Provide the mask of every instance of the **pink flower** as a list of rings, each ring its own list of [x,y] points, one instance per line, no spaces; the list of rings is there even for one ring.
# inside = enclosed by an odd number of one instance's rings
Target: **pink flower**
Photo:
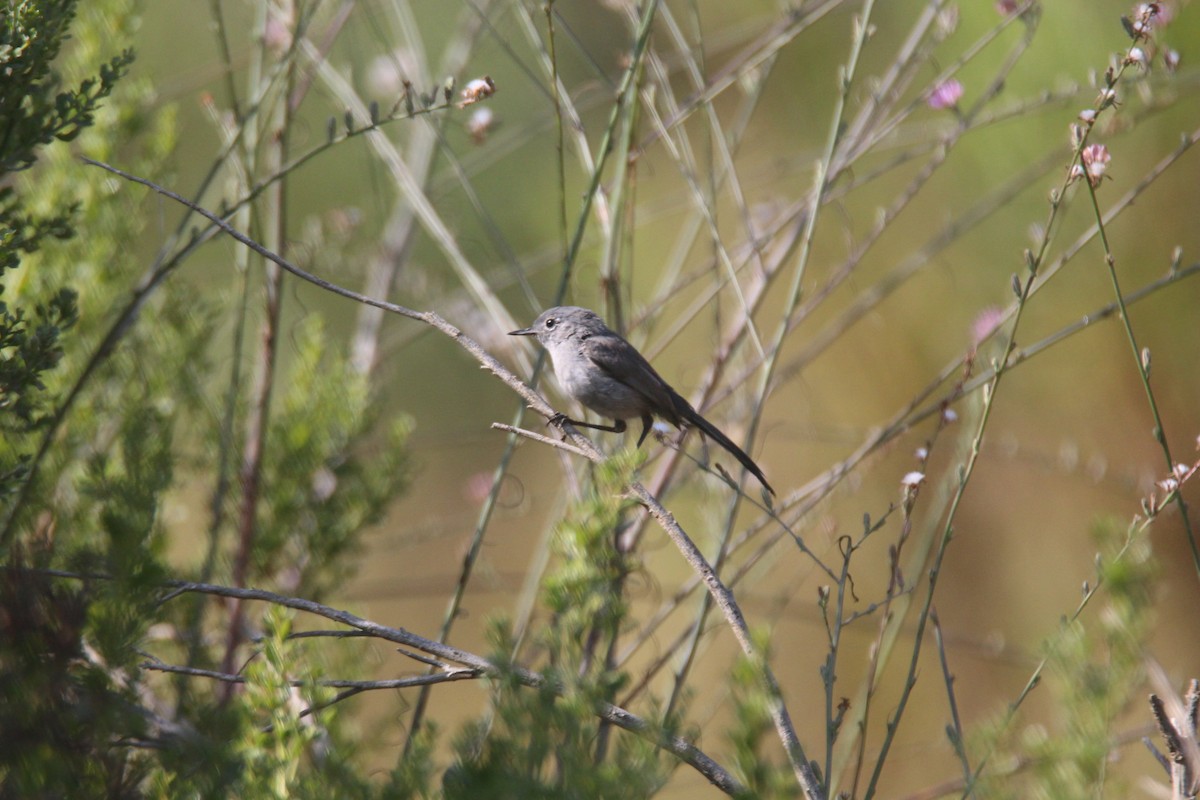
[[[494,479],[494,474],[489,471],[480,471],[470,476],[467,480],[463,489],[463,495],[470,501],[477,503],[482,503],[490,493]]]
[[[974,348],[976,347],[989,337],[1004,322],[1004,313],[999,307],[989,306],[981,311],[971,323],[971,337]]]
[[[998,13],[1003,16],[1008,16],[1015,12],[1019,6],[1018,0],[998,0],[995,4],[995,8]]]
[[[1089,182],[1094,187],[1098,186],[1108,166],[1111,156],[1106,146],[1099,144],[1092,144],[1085,147],[1081,154],[1081,159],[1086,170]]]
[[[935,87],[927,98],[927,105],[936,110],[942,110],[948,108],[956,107],[964,92],[962,84],[954,79],[950,79]]]
[[[276,54],[280,54],[292,45],[292,28],[294,24],[294,15],[280,12],[273,12],[268,15],[263,32],[263,40],[265,45]]]

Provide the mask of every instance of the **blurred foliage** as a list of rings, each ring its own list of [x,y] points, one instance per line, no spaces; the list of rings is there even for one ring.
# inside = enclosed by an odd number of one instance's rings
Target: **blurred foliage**
[[[597,749],[603,726],[595,716],[596,703],[605,700],[612,676],[599,675],[583,676],[552,669],[543,671],[547,682],[534,690],[505,675],[495,678],[490,716],[466,727],[455,740],[456,761],[443,776],[443,793],[446,798],[637,798],[651,796],[665,781],[667,768],[655,746],[641,738],[618,731],[602,735],[615,737],[614,749],[602,758]],[[497,654],[510,651],[511,641],[498,639]]]
[[[1055,700],[1053,720],[1017,731],[1005,724],[981,725],[975,733],[974,754],[997,748],[998,761],[1008,765],[992,773],[977,787],[976,796],[997,800],[1012,798],[1043,798],[1065,800],[1128,795],[1130,789],[1109,774],[1114,751],[1118,746],[1119,723],[1132,704],[1143,700],[1143,664],[1153,620],[1152,604],[1157,570],[1146,529],[1123,530],[1115,520],[1097,524],[1095,533],[1098,545],[1097,576],[1103,607],[1087,621],[1064,621],[1058,632],[1044,644],[1048,670],[1045,681]]]
[[[445,798],[636,798],[652,796],[665,782],[670,765],[650,741],[614,728],[596,717],[597,704],[615,701],[615,692],[626,683],[627,676],[608,667],[605,651],[629,611],[620,594],[632,564],[615,546],[632,505],[621,493],[643,455],[631,450],[615,456],[597,470],[586,491],[560,523],[555,541],[561,562],[545,579],[546,602],[552,615],[549,625],[538,633],[537,645],[548,661],[540,671],[546,681],[536,689],[527,688],[513,675],[510,657],[517,645],[500,625],[493,626],[494,661],[501,665],[502,674],[494,679],[490,714],[466,728],[455,741],[456,762],[444,775]],[[659,720],[664,732],[672,725]]]
[[[168,565],[168,512],[184,481],[216,481],[232,450],[222,431],[236,430],[246,410],[244,397],[228,407],[236,418],[223,420],[218,410],[230,389],[214,362],[212,344],[227,316],[241,313],[237,298],[198,295],[180,281],[147,282],[155,267],[131,243],[145,238],[149,216],[138,210],[146,195],[79,161],[79,153],[167,182],[177,137],[175,109],[162,104],[147,78],[127,76],[132,51],[110,54],[130,41],[140,21],[133,0],[21,2],[0,13],[0,59],[7,75],[0,92],[0,115],[7,123],[0,159],[7,176],[0,191],[0,382],[5,435],[0,445],[5,571],[0,596],[0,797],[73,797],[378,796],[386,788],[349,768],[331,737],[346,738],[327,711],[320,727],[296,707],[331,695],[290,686],[318,674],[315,660],[294,657],[284,616],[271,614],[246,672],[247,688],[226,705],[210,685],[163,681],[144,669],[146,643],[162,639],[191,666],[213,666],[222,655],[204,603],[163,602],[164,582],[180,570]],[[370,382],[349,367],[318,325],[302,330],[295,368],[280,372],[279,408],[269,431],[251,579],[262,584],[284,580],[312,597],[342,581],[359,536],[406,484],[408,419],[371,413]],[[216,557],[196,570],[206,578],[228,578],[226,562]],[[385,783],[390,796],[403,797],[416,772]],[[320,771],[301,767],[318,744],[326,751]],[[209,531],[216,551],[227,546],[229,525]],[[47,568],[74,572],[74,581],[48,576]],[[217,504],[231,506],[241,498],[235,488]]]
[[[553,655],[558,655],[558,647],[566,647],[570,653],[578,655],[575,646],[579,638],[590,635],[610,637],[616,633],[629,610],[621,596],[621,589],[626,577],[638,566],[631,555],[617,550],[617,541],[635,504],[622,496],[623,488],[645,456],[640,450],[628,450],[613,457],[597,469],[585,495],[559,524],[554,540],[555,551],[560,558],[558,568],[544,579],[545,602],[555,621],[554,634],[545,643]]]
[[[89,472],[72,493],[89,510],[72,519],[47,499],[27,505],[23,538],[4,537],[5,578],[0,587],[0,738],[0,794],[16,797],[69,796],[134,797],[146,763],[133,749],[111,746],[115,737],[140,738],[146,723],[138,702],[135,646],[147,627],[150,593],[163,575],[158,559],[154,507],[171,476],[162,459],[171,439],[162,429],[163,418],[142,404],[129,404],[126,416],[105,421],[118,454],[109,461],[75,455],[77,473]],[[64,168],[66,141],[84,147],[120,135],[99,102],[110,95],[133,56],[127,51],[106,61],[99,53],[113,48],[105,32],[87,24],[76,25],[71,53],[58,58],[77,6],[74,2],[12,3],[0,18],[0,61],[6,76],[0,91],[0,117],[7,127],[0,148],[0,169],[6,174],[0,196],[0,416],[5,432],[0,449],[0,486],[5,520],[11,527],[14,495],[28,475],[28,457],[46,422],[56,390],[80,353],[82,301],[75,288],[90,277],[65,254],[72,246],[83,252],[107,240],[114,250],[123,246],[121,230],[97,232],[77,163]],[[120,569],[118,581],[68,585],[22,569],[57,564],[95,571],[108,567]],[[77,89],[66,89],[57,69],[84,74],[99,64],[99,76],[80,79]],[[137,105],[138,87],[125,85],[112,103]],[[92,125],[104,131],[90,142],[80,133]],[[107,3],[105,10],[121,15],[123,3]]]
[[[786,762],[774,760],[764,752],[764,747],[773,747],[776,740],[771,710],[774,700],[765,689],[762,674],[762,660],[770,660],[769,636],[764,632],[754,634],[761,660],[753,661],[743,656],[736,661],[730,676],[731,700],[735,719],[726,735],[732,750],[732,763],[747,792],[746,796],[766,799],[800,797],[800,792],[790,767]]]
[[[299,768],[306,752],[322,735],[311,716],[301,716],[299,712],[329,698],[332,693],[293,688],[292,680],[307,682],[317,677],[295,657],[294,649],[287,639],[292,627],[288,612],[273,606],[263,618],[263,637],[259,644],[259,656],[245,670],[246,690],[236,696],[236,705],[247,718],[242,737],[233,743],[234,750],[244,766],[237,785],[231,788],[236,796],[285,800],[290,797],[318,796],[298,791],[300,783]]]
[[[354,555],[359,531],[378,520],[388,502],[404,489],[409,476],[406,444],[412,423],[404,416],[395,418],[379,440],[370,447],[369,459],[351,452],[358,443],[368,441],[380,422],[371,409],[368,377],[353,369],[346,358],[332,353],[320,317],[308,317],[295,334],[297,351],[285,394],[280,399],[278,411],[272,415],[264,480],[269,496],[261,508],[255,552],[255,576],[270,579],[277,569],[299,570],[292,580],[298,594],[316,599],[345,579],[349,555]]]
[[[94,616],[114,616],[129,594],[99,585],[80,587],[28,571],[18,554],[10,551],[10,565],[0,578],[0,796],[7,798],[74,797],[139,798],[139,784],[147,765],[133,750],[112,744],[115,732],[132,741],[142,737],[146,727],[130,672],[117,665],[109,665],[84,641],[85,633],[105,624]],[[129,628],[117,622],[115,636]]]
[[[57,312],[39,327],[42,352],[53,352],[57,370],[43,378],[46,389],[58,402],[91,361],[110,355],[94,350],[112,323],[111,310],[126,302],[130,285],[144,268],[128,245],[144,231],[145,216],[131,213],[107,176],[78,162],[78,150],[103,161],[114,158],[125,142],[138,141],[141,146],[125,157],[133,168],[158,176],[175,144],[173,110],[156,107],[157,98],[146,79],[128,79],[105,90],[111,101],[88,109],[69,139],[44,149],[37,164],[15,176],[12,188],[36,217],[59,220],[55,238],[44,240],[22,259],[21,269],[3,275],[3,293],[10,303]],[[174,415],[174,406],[187,401],[187,360],[197,356],[207,330],[198,320],[204,305],[167,291],[146,309],[150,324],[129,330],[122,350],[96,376],[96,389],[79,398],[62,448],[56,448],[43,459],[31,496],[52,497],[56,526],[80,522],[95,514],[94,499],[87,500],[71,484],[81,477],[91,453],[108,451],[119,425],[112,424],[122,410],[157,408],[168,419]],[[56,67],[66,74],[85,73],[119,42],[130,40],[136,25],[131,2],[89,3],[72,29],[71,44]],[[6,464],[21,459],[41,443],[45,416],[5,437],[0,453]],[[51,3],[32,15],[60,33],[75,11],[75,4]],[[4,511],[9,531],[29,524],[32,511],[42,505],[35,500]],[[49,344],[66,325],[72,325],[72,347]],[[52,71],[45,82],[56,86],[60,81]],[[29,72],[46,76],[49,66]],[[43,52],[56,55],[58,48],[45,46]],[[77,540],[74,529],[67,541],[77,545]],[[24,11],[40,4],[20,4]]]
[[[0,172],[9,173],[30,167],[37,159],[37,149],[56,140],[71,141],[84,129],[92,125],[99,101],[108,96],[133,59],[132,50],[127,50],[99,67],[98,75],[81,80],[77,89],[65,89],[51,66],[58,55],[76,11],[77,0],[42,0],[10,4],[0,24],[0,63],[6,80],[0,88],[0,119],[5,120],[5,135],[0,143]]]

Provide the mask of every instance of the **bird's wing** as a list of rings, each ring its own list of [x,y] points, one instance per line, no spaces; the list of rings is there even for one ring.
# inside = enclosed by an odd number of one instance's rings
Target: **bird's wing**
[[[678,426],[680,421],[673,391],[648,362],[633,346],[616,334],[591,336],[581,342],[581,352],[613,379],[626,385],[646,398],[654,413]]]
[[[631,345],[614,332],[589,336],[580,342],[580,352],[613,379],[629,387],[645,398],[651,411],[678,427],[685,423],[693,424],[728,451],[759,480],[770,493],[775,494],[758,465],[736,444],[695,410],[663,380],[643,356]]]

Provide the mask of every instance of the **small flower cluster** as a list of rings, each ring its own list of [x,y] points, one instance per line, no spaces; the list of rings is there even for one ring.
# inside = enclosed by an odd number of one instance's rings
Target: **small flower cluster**
[[[900,483],[906,504],[910,507],[919,492],[920,488],[926,481],[927,477],[925,471],[930,454],[929,445],[924,445],[917,448],[914,453],[920,469],[908,472],[902,478]],[[942,409],[941,422],[942,426],[954,424],[958,419],[958,413],[947,406]]]
[[[461,109],[481,101],[493,95],[496,90],[495,82],[487,75],[480,78],[473,79],[463,88],[458,106]]]
[[[1130,17],[1122,17],[1122,23],[1130,37],[1135,39],[1148,36],[1155,28],[1167,24],[1175,14],[1169,5],[1163,2],[1147,2],[1137,4]]]
[[[1173,501],[1183,484],[1200,472],[1200,462],[1190,465],[1180,463],[1176,464],[1169,476],[1156,482],[1154,491],[1142,501],[1142,510],[1149,517],[1156,516],[1168,502]]]
[[[1126,32],[1134,42],[1135,46],[1131,47],[1121,60],[1122,66],[1135,66],[1141,69],[1149,69],[1157,50],[1151,37],[1152,33],[1168,24],[1174,17],[1173,7],[1165,2],[1138,3],[1129,17],[1120,18]],[[1177,50],[1166,48],[1162,56],[1163,66],[1171,73],[1175,72],[1179,66],[1180,56]]]
[[[1080,112],[1076,123],[1071,124],[1071,141],[1073,148],[1079,149],[1079,162],[1071,166],[1070,181],[1086,178],[1092,188],[1097,188],[1105,176],[1111,157],[1107,147],[1101,144],[1083,145],[1094,125],[1100,112],[1118,105],[1116,86],[1119,77],[1126,68],[1148,69],[1154,57],[1154,43],[1150,38],[1151,32],[1170,21],[1173,16],[1170,6],[1162,2],[1144,2],[1135,6],[1130,16],[1121,18],[1122,24],[1133,43],[1125,53],[1109,65],[1103,77],[1103,85],[1093,107]],[[1163,62],[1169,72],[1174,72],[1179,63],[1179,54],[1173,50],[1167,50],[1163,56]]]
[[[1111,156],[1106,146],[1102,144],[1093,144],[1085,146],[1080,154],[1081,164],[1077,163],[1071,169],[1071,180],[1077,180],[1086,176],[1090,184],[1094,188],[1098,187],[1105,174]]]

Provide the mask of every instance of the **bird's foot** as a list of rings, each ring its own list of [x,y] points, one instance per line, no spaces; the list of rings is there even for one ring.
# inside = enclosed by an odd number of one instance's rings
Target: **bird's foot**
[[[651,430],[651,435],[658,444],[667,448],[678,451],[682,449],[683,431],[673,431],[669,429],[662,423],[658,421]]]

